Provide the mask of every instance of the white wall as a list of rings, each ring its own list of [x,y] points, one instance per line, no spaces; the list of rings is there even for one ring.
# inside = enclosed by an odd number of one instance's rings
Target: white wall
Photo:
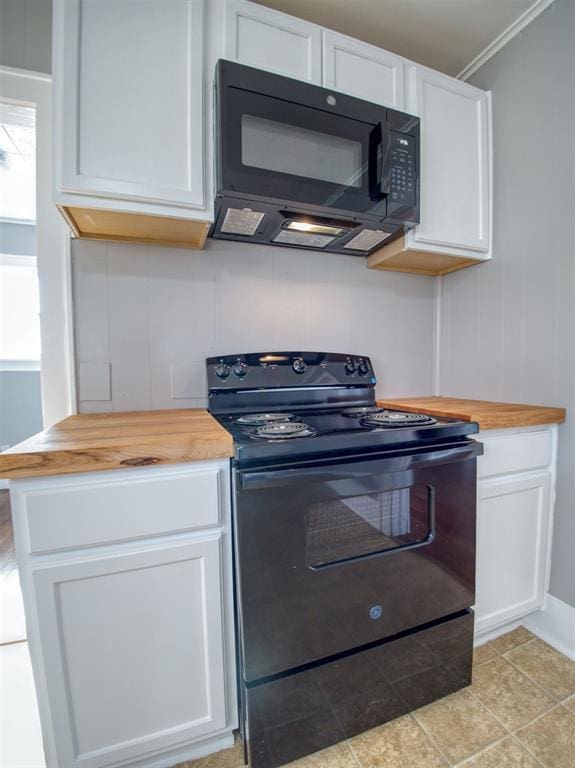
[[[378,393],[389,395],[428,394],[432,389],[434,340],[434,278],[368,270],[362,258],[273,247],[251,246],[210,240],[204,251],[81,241],[73,244],[73,265],[77,362],[79,369],[79,408],[84,412],[135,409],[192,407],[206,404],[205,357],[217,354],[297,349],[351,352],[371,356],[379,379]]]
[[[573,226],[575,210],[575,2],[558,0],[473,76],[473,84],[493,92],[494,196],[494,250],[492,262],[447,276],[443,281],[440,381],[441,393],[446,395],[564,406],[568,409],[567,423],[560,427],[556,516],[552,562],[551,594],[575,607],[575,578],[573,568],[575,541],[575,253]]]
[[[51,40],[52,18],[52,0],[0,0],[0,65],[46,73],[51,73]]]
[[[26,439],[42,430],[42,413],[40,375],[40,371],[0,371],[0,450],[4,450],[6,446],[12,446]]]

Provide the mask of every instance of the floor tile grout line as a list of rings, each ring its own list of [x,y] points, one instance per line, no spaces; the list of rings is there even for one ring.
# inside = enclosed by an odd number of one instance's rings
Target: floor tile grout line
[[[510,738],[525,749],[536,761],[542,768],[546,768],[542,762],[532,754],[530,750],[520,741],[516,735],[517,731],[527,727],[534,721],[530,721],[526,724],[521,726],[513,731],[510,731],[492,711],[487,705],[483,705],[492,716],[504,729],[506,733],[502,740],[506,738]],[[554,705],[539,715],[535,719],[542,717],[553,709],[556,706]],[[470,690],[470,694],[478,701],[479,701],[478,697]],[[493,744],[489,745],[493,747]],[[484,749],[490,748],[488,747]]]
[[[500,720],[494,712],[490,709],[488,705],[482,702],[478,695],[472,690],[472,686],[469,687],[470,694],[486,708],[490,713],[505,729],[508,733],[513,734],[519,730],[526,727],[540,717],[546,714],[556,707],[559,702],[558,702],[554,696],[526,674],[518,667],[505,659],[513,668],[521,674],[541,691],[552,699],[553,703],[549,706],[541,713],[531,720],[528,721],[524,724],[513,729],[507,728]],[[495,659],[490,660],[495,662]]]
[[[452,762],[448,758],[446,754],[440,748],[435,741],[431,736],[426,730],[424,726],[417,720],[416,714],[418,710],[417,709],[410,713],[409,713],[416,725],[423,733],[429,742],[436,750],[439,754],[445,761],[448,766],[452,767]]]
[[[554,706],[539,715],[527,724],[520,727],[514,731],[512,735],[515,735],[526,728],[530,727],[543,718],[548,715],[555,710],[560,708],[564,709],[560,703],[556,703]]]
[[[453,763],[447,756],[440,748],[432,737],[425,728],[425,727],[417,718],[417,710],[412,713],[417,724],[423,731],[431,743],[437,750],[440,754],[446,761],[450,768],[452,768],[458,763]],[[464,760],[470,759],[475,756],[478,752],[474,752],[471,754],[466,756]],[[451,695],[456,695],[467,689],[463,689]],[[427,706],[432,706],[437,702],[433,702]],[[442,701],[445,699],[440,699],[437,701]]]
[[[505,656],[501,656],[516,669],[520,672],[534,684],[546,693],[553,698],[556,703],[560,703],[561,699],[555,694],[524,671],[515,663],[509,658]],[[575,692],[569,694],[567,698],[571,695]],[[559,654],[562,656],[564,654]]]
[[[470,765],[470,762],[476,758],[486,753],[493,748],[509,739],[510,739],[522,746],[518,740],[514,738],[513,734],[507,733],[496,741],[488,745],[472,755],[465,758],[453,766],[452,768],[465,768],[465,766]],[[536,759],[536,762],[543,768],[545,768],[541,762]]]
[[[346,745],[353,760],[358,767],[359,768],[364,768],[363,764],[361,762],[354,752],[353,747],[351,743],[351,739],[345,739],[344,742]]]
[[[512,733],[511,738],[532,757],[535,762],[542,768],[549,768],[549,766],[546,766],[532,751],[528,746],[528,745],[523,743],[516,735],[516,733]]]
[[[469,693],[486,708],[490,715],[498,722],[500,726],[506,730],[509,735],[514,736],[517,732],[522,730],[546,715],[558,706],[558,703],[552,695],[553,703],[533,718],[522,725],[520,725],[516,728],[511,729],[504,725],[494,712],[485,704],[481,700],[470,688]],[[538,688],[548,695],[551,695],[539,685]],[[535,682],[525,675],[529,681],[534,683]],[[522,671],[516,667],[513,668],[520,672]]]
[[[514,645],[509,648],[503,652],[497,650],[493,644],[507,635],[504,634],[497,637],[485,644],[491,647],[495,652],[501,656],[503,656],[507,653],[511,652],[522,646],[541,638],[531,633],[531,637],[525,640],[521,641]],[[512,632],[516,631],[519,627],[511,631]],[[522,627],[524,625],[519,625]]]

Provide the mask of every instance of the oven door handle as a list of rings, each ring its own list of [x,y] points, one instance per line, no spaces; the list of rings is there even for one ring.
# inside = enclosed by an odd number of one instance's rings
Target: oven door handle
[[[238,472],[238,484],[242,490],[251,490],[298,485],[302,483],[327,482],[345,479],[365,477],[436,466],[474,458],[483,454],[483,444],[471,440],[462,445],[448,447],[444,446],[417,452],[412,449],[394,452],[390,455],[376,459],[366,458],[354,461],[334,461],[321,466],[307,467],[296,467],[282,470],[254,471],[244,470]]]

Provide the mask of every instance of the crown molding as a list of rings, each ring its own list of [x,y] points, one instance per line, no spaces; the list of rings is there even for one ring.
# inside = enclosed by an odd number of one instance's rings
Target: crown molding
[[[500,34],[479,54],[457,75],[457,78],[465,81],[490,59],[539,15],[555,1],[553,0],[535,0],[535,2],[525,11]]]

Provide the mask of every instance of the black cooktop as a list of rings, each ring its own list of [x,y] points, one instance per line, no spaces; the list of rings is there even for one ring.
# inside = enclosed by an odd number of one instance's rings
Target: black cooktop
[[[347,408],[283,410],[267,414],[259,412],[215,415],[218,420],[233,435],[236,460],[283,460],[340,453],[344,454],[380,451],[395,446],[417,443],[424,445],[434,442],[463,438],[478,431],[477,424],[457,420],[437,419],[421,414],[411,414],[379,408],[372,406],[358,406],[355,414],[349,414]],[[373,418],[379,418],[380,422],[373,422]]]
[[[446,419],[436,419],[428,415],[387,410],[377,406],[375,393],[376,379],[372,361],[365,355],[298,351],[247,353],[208,358],[207,367],[210,412],[233,435],[235,463],[282,463],[339,455],[347,457],[396,448],[404,444],[416,449],[434,443],[460,440],[478,431],[478,424]]]

